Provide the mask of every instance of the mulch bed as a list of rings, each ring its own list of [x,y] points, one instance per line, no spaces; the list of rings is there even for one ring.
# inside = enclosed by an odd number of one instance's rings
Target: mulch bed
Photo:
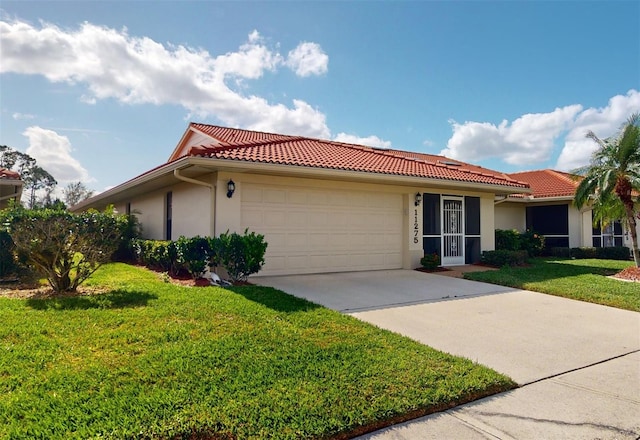
[[[447,268],[442,267],[438,267],[434,269],[428,269],[423,267],[419,267],[414,270],[427,273],[429,273],[446,272],[452,270]]]
[[[627,268],[611,277],[615,278],[627,281],[640,282],[640,268],[632,266],[632,267]]]

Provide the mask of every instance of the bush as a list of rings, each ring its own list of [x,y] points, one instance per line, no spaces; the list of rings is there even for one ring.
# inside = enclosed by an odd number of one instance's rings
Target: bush
[[[432,253],[434,254],[425,254],[423,258],[421,258],[420,262],[423,268],[430,270],[433,270],[440,266],[441,262],[440,256],[436,253]]]
[[[178,253],[176,245],[174,241],[153,240],[135,239],[133,244],[137,257],[138,262],[152,269],[176,274],[180,272],[181,266],[178,261]]]
[[[264,236],[245,230],[244,235],[226,232],[218,237],[181,237],[176,241],[143,240],[139,239],[134,242],[139,263],[154,269],[168,272],[174,275],[183,270],[188,271],[194,279],[198,278],[208,266],[220,266],[224,268],[233,282],[246,281],[249,275],[256,273],[263,267],[267,244],[264,240]]]
[[[211,254],[210,239],[198,236],[190,238],[182,236],[175,242],[178,258],[178,262],[189,272],[193,279],[199,278],[204,271],[209,266],[209,262],[212,256]]]
[[[545,242],[544,236],[541,235],[533,231],[528,230],[522,233],[516,230],[503,230],[495,229],[496,250],[505,250],[514,251],[523,250],[527,251],[530,257],[540,256],[544,250]]]
[[[9,233],[3,230],[0,230],[0,278],[6,277],[14,273],[16,269],[16,265],[14,259],[14,249],[15,247]]]
[[[567,247],[553,247],[549,249],[549,252],[552,257],[563,258],[570,258],[571,256],[571,249]]]
[[[596,248],[596,258],[602,259],[619,260],[629,260],[631,257],[631,253],[629,247],[619,246],[614,247],[602,247]]]
[[[78,214],[73,214],[67,211],[50,209],[36,210],[28,210],[20,207],[3,211],[0,222],[11,237],[17,252],[26,256],[27,263],[44,273],[50,285],[55,292],[73,291],[104,263],[108,262],[118,246],[120,238],[121,217],[116,216],[112,210],[101,213],[94,211],[89,211]]]
[[[589,259],[596,258],[596,247],[577,247],[575,248],[571,248],[571,257],[577,259]]]
[[[493,251],[483,251],[481,258],[481,262],[487,265],[496,267],[509,266],[521,266],[527,263],[528,255],[527,251],[522,250],[518,251],[506,250],[497,250]]]
[[[140,237],[141,229],[140,223],[135,215],[130,214],[128,215],[123,215],[120,223],[120,233],[121,237],[118,248],[112,256],[112,261],[125,262],[132,262],[136,260],[136,253],[137,255],[135,244],[136,240]]]
[[[495,244],[496,250],[509,250],[513,251],[520,250],[520,234],[516,229],[511,230],[507,230],[495,229]]]
[[[536,257],[541,255],[544,250],[545,246],[545,240],[544,236],[537,233],[533,231],[528,230],[520,234],[520,245],[519,250],[523,250],[527,251],[530,257]]]
[[[264,263],[264,256],[267,248],[267,244],[264,240],[264,236],[253,232],[249,233],[246,229],[243,235],[227,232],[219,235],[219,248],[216,257],[216,262],[224,267],[233,282],[246,281],[248,276],[259,271]]]

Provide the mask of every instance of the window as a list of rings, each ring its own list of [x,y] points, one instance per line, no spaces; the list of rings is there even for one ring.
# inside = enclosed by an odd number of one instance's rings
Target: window
[[[592,245],[595,247],[604,247],[623,246],[623,230],[621,220],[615,220],[617,221],[610,222],[603,228],[600,223],[596,223],[592,230]],[[593,219],[593,212],[592,217]]]
[[[480,197],[474,197],[466,196],[465,199],[465,263],[468,264],[478,263],[481,258],[481,232]]]
[[[165,224],[166,225],[165,238],[167,240],[171,240],[172,238],[172,192],[168,192],[166,195],[165,206],[166,219]]]
[[[532,206],[526,208],[526,229],[541,234],[545,236],[545,248],[549,249],[555,247],[569,247],[569,233],[568,204],[552,205]]]

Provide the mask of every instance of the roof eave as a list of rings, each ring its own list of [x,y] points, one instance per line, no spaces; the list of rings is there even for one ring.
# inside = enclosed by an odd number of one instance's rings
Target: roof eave
[[[530,192],[529,188],[524,188],[517,186],[503,185],[412,176],[354,171],[329,168],[321,168],[221,159],[188,156],[184,156],[173,161],[163,165],[83,201],[71,207],[71,211],[76,212],[102,205],[105,200],[112,199],[126,191],[172,173],[176,170],[191,166],[199,166],[209,168],[213,171],[242,172],[248,172],[297,177],[317,178],[326,179],[330,178],[348,181],[373,182],[422,187],[429,186],[447,189],[463,189],[505,195]]]
[[[329,168],[310,167],[257,162],[199,157],[192,157],[190,163],[194,165],[209,166],[213,164],[220,165],[218,169],[228,171],[268,173],[301,177],[324,178],[336,178],[347,181],[372,181],[417,186],[434,186],[446,188],[468,189],[479,190],[501,194],[529,193],[530,189],[519,186],[501,185],[473,182],[411,176],[396,174],[377,173]]]

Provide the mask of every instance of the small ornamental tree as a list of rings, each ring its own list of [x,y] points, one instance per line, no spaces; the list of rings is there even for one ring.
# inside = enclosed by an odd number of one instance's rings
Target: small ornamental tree
[[[26,255],[27,262],[44,273],[52,289],[57,293],[73,291],[104,263],[108,262],[120,243],[120,232],[122,227],[119,223],[123,221],[123,217],[114,215],[113,210],[103,212],[91,211],[75,214],[66,211],[49,209],[37,210],[28,210],[20,207],[4,211],[0,219],[0,224],[11,236],[17,252]]]

